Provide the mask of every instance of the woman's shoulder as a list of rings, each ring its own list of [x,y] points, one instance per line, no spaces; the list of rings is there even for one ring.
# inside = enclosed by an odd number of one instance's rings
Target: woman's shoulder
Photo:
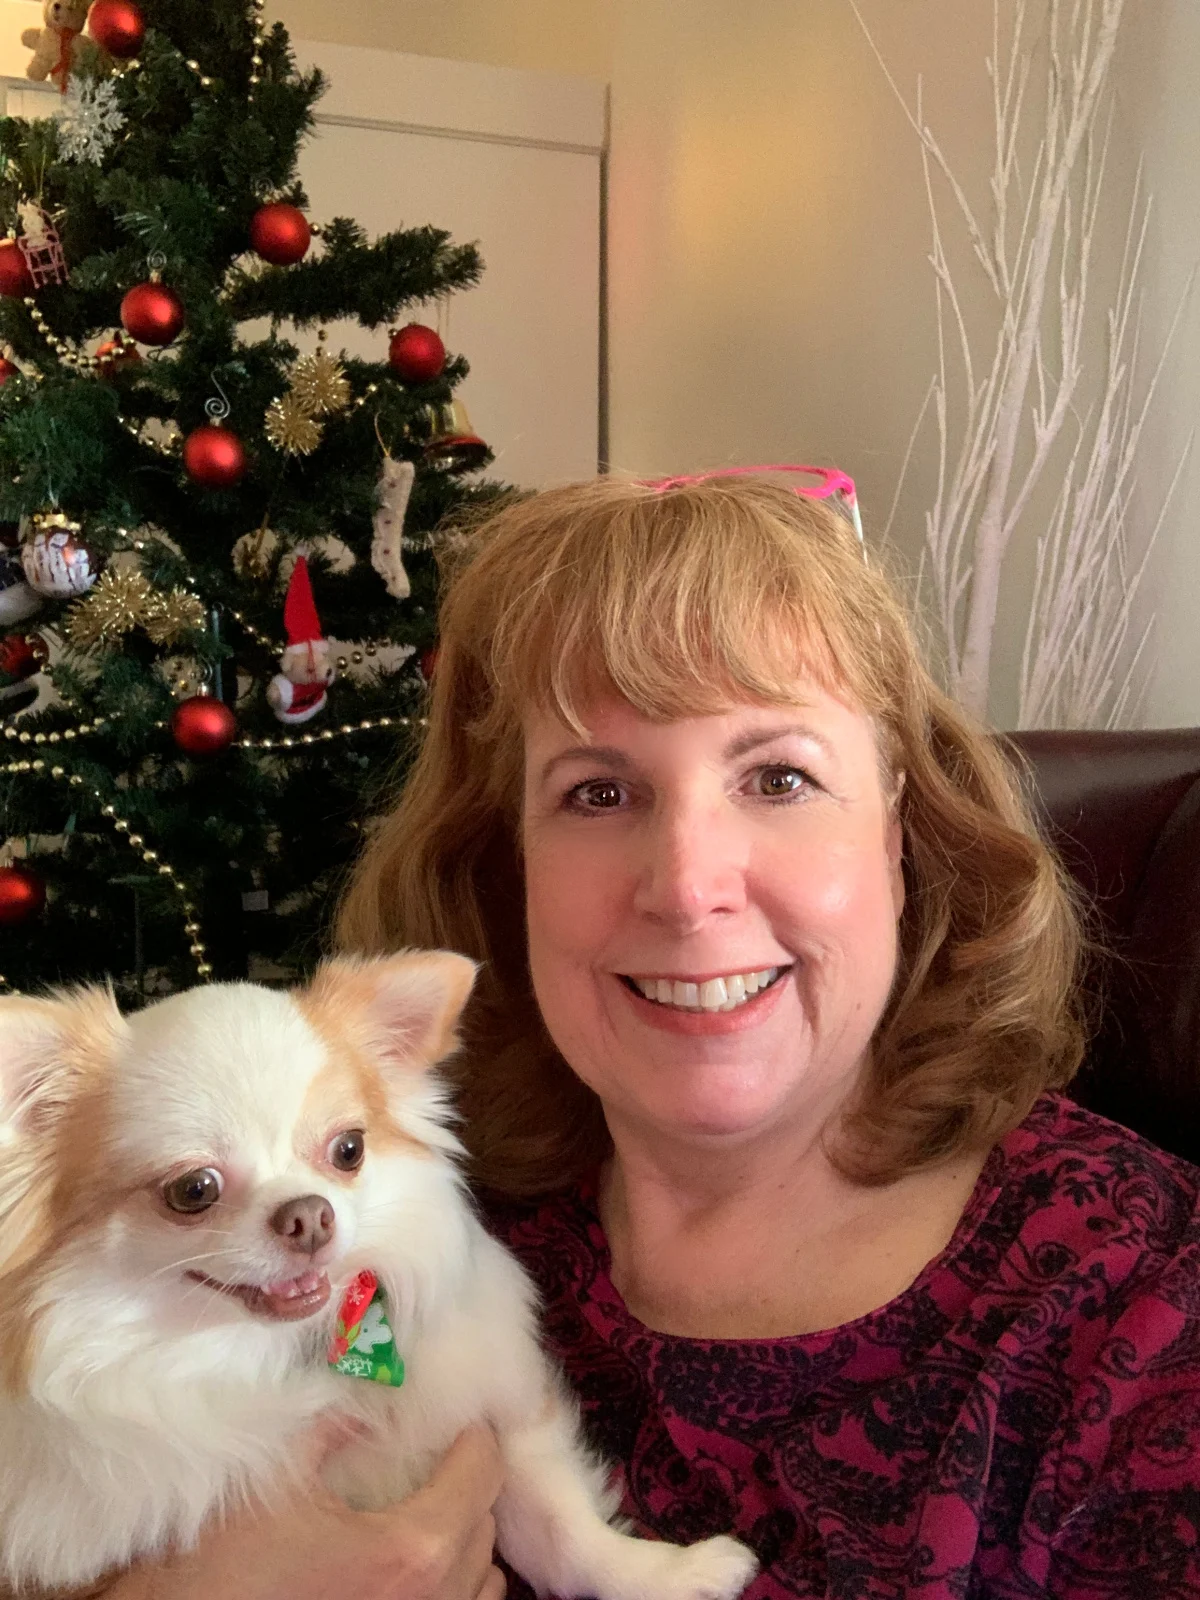
[[[1200,1168],[1155,1146],[1146,1139],[1057,1093],[1041,1096],[1029,1115],[999,1145],[997,1177],[1002,1188],[1026,1207],[1031,1221],[1038,1218],[1070,1235],[1081,1234],[1095,1243],[1102,1241],[1170,1250],[1194,1239],[1200,1211]]]
[[[1038,1305],[1044,1327],[1122,1321],[1136,1307],[1159,1302],[1151,1320],[1160,1323],[1162,1307],[1200,1298],[1200,1169],[1058,1093],[1043,1095],[1028,1116],[994,1149],[954,1242],[929,1276],[944,1287],[956,1282],[975,1304],[1011,1310]]]

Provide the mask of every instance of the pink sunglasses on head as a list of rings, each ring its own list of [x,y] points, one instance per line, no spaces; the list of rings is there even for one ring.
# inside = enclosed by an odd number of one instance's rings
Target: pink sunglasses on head
[[[729,467],[696,474],[683,475],[649,481],[648,486],[661,493],[676,487],[718,478],[768,474],[772,473],[807,474],[819,479],[817,483],[795,485],[795,493],[803,497],[826,499],[837,496],[848,512],[860,545],[865,542],[854,480],[838,469],[794,464],[772,464],[740,467]]]

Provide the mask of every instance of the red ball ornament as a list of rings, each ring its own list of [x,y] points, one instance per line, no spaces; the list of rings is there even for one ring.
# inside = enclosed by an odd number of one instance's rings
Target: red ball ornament
[[[88,14],[87,29],[94,40],[112,56],[123,59],[134,57],[140,51],[145,35],[145,20],[139,7],[130,0],[95,0]]]
[[[392,334],[389,347],[389,363],[401,378],[408,383],[428,383],[440,377],[446,366],[446,351],[443,342],[434,330],[424,325],[412,323]]]
[[[44,906],[46,896],[45,885],[39,874],[24,866],[15,865],[0,868],[0,926],[18,926],[35,917]]]
[[[49,659],[49,648],[42,635],[13,633],[0,638],[0,687],[23,681],[39,672]]]
[[[250,223],[250,239],[252,247],[258,255],[271,264],[282,266],[290,265],[302,259],[309,247],[312,235],[310,225],[302,211],[287,202],[276,202],[262,206],[255,214]]]
[[[419,658],[419,666],[421,674],[426,683],[431,683],[436,667],[439,651],[438,646],[434,645],[422,652]]]
[[[0,295],[24,298],[32,294],[34,283],[24,254],[15,238],[0,240]]]
[[[174,291],[161,283],[150,281],[136,286],[125,295],[121,303],[120,318],[122,325],[131,336],[147,344],[168,345],[184,327],[186,316],[182,301]]]
[[[209,423],[194,429],[185,440],[183,448],[183,462],[188,475],[195,483],[210,489],[232,488],[243,476],[247,467],[246,453],[239,437],[228,428]]]
[[[183,752],[194,757],[208,756],[222,752],[231,744],[237,733],[237,724],[234,714],[225,703],[211,696],[195,696],[180,703],[171,717],[170,728],[176,743]]]
[[[8,358],[0,356],[0,387],[7,383],[9,379],[19,374],[20,369]]]

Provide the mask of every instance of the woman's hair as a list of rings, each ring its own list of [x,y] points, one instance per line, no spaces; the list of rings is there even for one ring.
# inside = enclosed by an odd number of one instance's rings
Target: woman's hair
[[[830,1154],[846,1175],[877,1184],[995,1140],[1021,1121],[1044,1088],[1066,1084],[1082,1057],[1083,1031],[1075,997],[1082,940],[1069,881],[1032,823],[1010,757],[930,679],[897,594],[836,510],[765,479],[711,479],[667,489],[609,477],[514,500],[453,540],[425,735],[397,808],[377,823],[339,911],[339,946],[370,955],[408,946],[455,948],[482,963],[455,1072],[476,1179],[511,1195],[558,1188],[592,1167],[611,1149],[598,1099],[567,1067],[542,1024],[528,969],[520,843],[524,716],[531,707],[553,712],[577,731],[594,696],[615,691],[646,717],[663,720],[720,712],[739,702],[787,703],[804,674],[864,711],[874,722],[885,780],[904,778],[895,803],[903,827],[906,888],[897,973],[860,1090],[830,1139]]]

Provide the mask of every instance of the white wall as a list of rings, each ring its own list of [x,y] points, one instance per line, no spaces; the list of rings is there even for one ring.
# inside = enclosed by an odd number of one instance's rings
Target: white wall
[[[1151,351],[1161,348],[1176,314],[1182,310],[1159,397],[1145,438],[1136,511],[1140,527],[1151,526],[1159,501],[1200,423],[1200,281],[1185,299],[1189,276],[1200,262],[1200,7],[1195,0],[1137,0],[1119,66],[1119,134],[1130,152],[1144,151],[1147,185],[1154,197],[1147,254],[1145,345]],[[1153,671],[1144,717],[1147,726],[1200,726],[1200,443],[1197,439],[1163,527],[1149,574],[1147,600],[1158,612],[1151,656]]]

